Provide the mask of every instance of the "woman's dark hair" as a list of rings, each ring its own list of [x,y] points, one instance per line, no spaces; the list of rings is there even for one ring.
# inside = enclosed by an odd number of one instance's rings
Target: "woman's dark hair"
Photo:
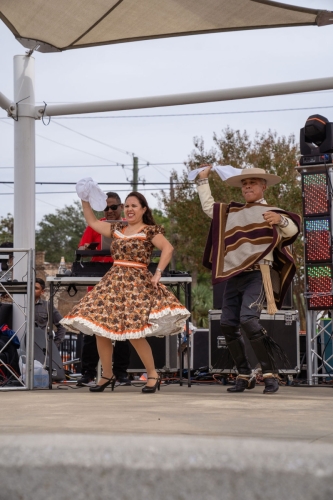
[[[150,208],[146,199],[141,193],[137,192],[132,192],[126,197],[125,202],[129,197],[133,197],[132,196],[137,198],[142,208],[146,208],[146,210],[144,214],[143,215],[143,222],[148,225],[156,225],[156,223],[154,219]]]
[[[35,282],[40,284],[43,290],[45,289],[45,281],[41,278],[37,278],[36,277]]]

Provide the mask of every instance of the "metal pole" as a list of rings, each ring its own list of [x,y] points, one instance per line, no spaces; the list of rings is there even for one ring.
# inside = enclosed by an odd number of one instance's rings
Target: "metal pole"
[[[34,76],[34,58],[25,56],[14,56],[14,102],[18,103],[16,118],[14,122],[14,247],[35,249],[35,124],[34,109],[35,105]],[[26,280],[27,266],[31,263],[22,261],[14,269],[14,278],[20,281],[25,277]],[[20,321],[18,308],[14,304],[13,311],[13,325],[14,331],[18,326]],[[16,295],[15,299],[24,307],[23,296]]]
[[[133,191],[137,191],[138,189],[138,175],[139,171],[138,162],[138,157],[134,156],[133,157],[133,179],[132,183],[133,187]]]
[[[191,376],[190,372],[191,364],[191,349],[190,334],[189,323],[191,319],[191,315],[186,321],[187,339],[187,350],[188,372],[188,387],[191,387]],[[191,282],[187,283],[184,283],[185,297],[185,305],[189,312],[191,312]],[[193,343],[193,332],[191,339]]]
[[[290,94],[333,89],[333,77],[272,84],[208,91],[147,97],[136,98],[117,100],[99,101],[84,103],[80,103],[49,105],[45,108],[37,105],[35,109],[36,118],[40,118],[45,112],[45,116],[55,116],[71,114],[79,114],[86,113],[150,108],[159,107],[222,101],[241,99],[255,98],[269,96]]]
[[[179,369],[180,377],[179,382],[181,387],[183,384],[183,363],[182,344],[182,333],[178,333],[178,337],[179,357]],[[176,288],[177,292],[176,295],[179,301],[180,299],[180,285],[177,281]]]
[[[50,284],[50,297],[48,306],[49,320],[47,331],[48,334],[47,339],[48,353],[49,375],[49,389],[52,389],[52,378],[53,356],[53,324],[54,302],[54,284],[52,281]]]
[[[0,107],[6,111],[9,111],[10,108],[13,104],[5,95],[0,92]]]
[[[313,344],[312,339],[314,335],[312,331],[313,324],[312,319],[312,315],[313,311],[309,310],[307,310],[306,315],[306,349],[307,371],[307,377],[309,385],[313,385],[313,377],[312,354],[312,348]]]
[[[314,339],[316,335],[316,311],[307,311],[306,318],[306,357],[307,373],[308,381],[309,385],[314,385],[314,379],[313,375],[314,371],[314,365],[313,361],[315,356],[312,351],[318,352],[314,349],[316,349],[317,343],[315,343]]]
[[[35,256],[33,250],[29,250],[28,255],[28,264],[27,287],[27,324],[26,345],[26,385],[27,389],[33,389],[34,385],[34,328],[35,306],[34,296],[35,284],[34,268]]]
[[[313,379],[313,383],[314,385],[318,385],[318,376],[315,375],[318,374],[318,354],[319,356],[318,347],[317,325],[317,315],[316,311],[312,311],[312,323],[313,341],[313,350],[312,361]]]

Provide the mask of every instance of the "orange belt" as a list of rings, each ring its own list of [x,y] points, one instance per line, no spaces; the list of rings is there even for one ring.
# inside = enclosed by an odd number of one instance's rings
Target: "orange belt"
[[[123,266],[128,267],[143,268],[147,268],[147,264],[145,264],[138,262],[132,261],[118,260],[114,260],[113,265]]]

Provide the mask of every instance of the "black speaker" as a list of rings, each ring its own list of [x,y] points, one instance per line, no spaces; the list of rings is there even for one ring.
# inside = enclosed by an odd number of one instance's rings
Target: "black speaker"
[[[268,335],[280,345],[287,355],[289,362],[289,366],[285,367],[280,359],[276,358],[276,363],[280,373],[298,373],[300,365],[299,342],[299,320],[297,311],[280,311],[274,316],[269,315],[264,311],[260,317],[260,323],[267,331]],[[221,311],[209,311],[210,336],[209,339],[209,365],[213,371],[229,371],[234,368],[234,364],[221,331],[220,322]],[[255,355],[251,345],[245,333],[242,332],[250,363],[253,369],[258,365],[258,361]]]
[[[178,361],[178,335],[170,335],[172,336],[160,337],[153,336],[146,338],[152,350],[156,369],[168,372],[169,371],[177,371]],[[135,349],[131,346],[130,362],[129,363],[128,372],[145,372],[144,366]]]
[[[192,357],[191,365],[191,369],[197,370],[202,367],[209,365],[209,329],[198,328],[192,336],[191,341],[191,359]]]

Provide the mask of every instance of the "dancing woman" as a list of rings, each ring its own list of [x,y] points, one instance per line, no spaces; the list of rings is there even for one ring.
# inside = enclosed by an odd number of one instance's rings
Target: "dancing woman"
[[[147,372],[147,383],[142,390],[143,393],[154,393],[160,386],[160,379],[156,371],[152,352],[146,336],[164,336],[176,334],[183,331],[186,320],[191,314],[164,285],[159,283],[163,271],[171,259],[173,247],[165,237],[163,227],[156,224],[145,197],[140,192],[132,192],[127,196],[124,206],[124,214],[128,225],[122,222],[110,223],[97,220],[88,201],[82,201],[83,211],[87,224],[103,236],[112,237],[111,251],[114,261],[112,267],[91,292],[84,297],[62,321],[65,326],[73,326],[88,335],[96,335],[98,349],[104,374],[96,385],[90,388],[90,392],[100,392],[110,385],[113,391],[115,380],[112,370],[112,340],[123,341],[128,339],[136,350]],[[153,276],[147,269],[154,247],[161,251],[159,266]]]

